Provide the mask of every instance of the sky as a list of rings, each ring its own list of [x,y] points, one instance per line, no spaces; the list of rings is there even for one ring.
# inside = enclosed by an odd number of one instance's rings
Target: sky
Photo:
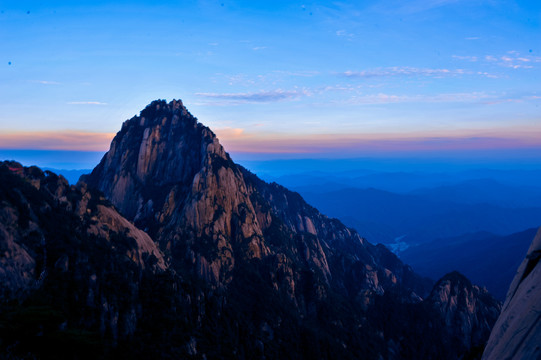
[[[541,159],[541,1],[484,0],[340,1],[160,1],[14,1],[0,2],[0,149],[32,150],[105,152],[121,124],[156,99],[181,99],[190,112],[214,131],[234,159],[311,158],[343,158],[393,156],[435,156],[525,159]]]

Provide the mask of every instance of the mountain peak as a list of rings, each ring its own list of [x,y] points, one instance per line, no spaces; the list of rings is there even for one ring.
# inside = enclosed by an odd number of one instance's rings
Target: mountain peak
[[[421,278],[383,246],[374,246],[336,219],[330,219],[305,202],[300,195],[275,184],[268,184],[232,161],[210,129],[199,123],[177,99],[169,103],[159,100],[151,103],[140,114],[125,122],[98,166],[84,179],[90,188],[99,188],[125,217],[147,233],[158,246],[171,273],[176,274],[194,291],[185,301],[179,297],[182,304],[193,302],[210,312],[190,320],[190,326],[200,333],[207,333],[215,318],[237,328],[253,329],[251,333],[237,336],[238,332],[228,330],[220,334],[225,343],[247,342],[246,351],[275,348],[279,342],[273,341],[265,334],[271,333],[286,344],[291,325],[294,334],[300,334],[297,326],[305,327],[305,318],[317,329],[309,335],[313,344],[330,339],[328,357],[359,357],[367,355],[363,343],[368,339],[376,344],[377,352],[406,351],[410,345],[401,342],[409,329],[396,328],[383,335],[382,314],[366,315],[379,306],[383,295],[405,308],[423,309],[422,299],[432,284],[430,280]],[[189,349],[197,349],[206,339],[194,337]],[[430,321],[428,312],[420,316],[427,327]],[[267,357],[280,358],[286,354],[269,352]],[[306,352],[305,358],[314,358],[322,354]],[[463,321],[459,319],[459,324],[449,323],[449,327],[461,326]],[[446,346],[442,336],[437,344]],[[214,346],[204,351],[217,351]],[[367,357],[382,357],[375,353]],[[425,351],[433,351],[431,344]],[[398,321],[400,314],[392,319]]]
[[[166,100],[161,99],[159,100],[154,100],[143,109],[140,113],[139,118],[144,119],[141,124],[143,126],[148,124],[143,123],[148,120],[153,121],[160,121],[160,116],[169,117],[171,114],[181,116],[185,120],[191,120],[197,124],[197,119],[191,115],[188,111],[184,106],[182,100],[178,99],[174,99],[168,103]]]
[[[210,166],[212,159],[217,158],[222,161],[232,162],[211,130],[198,122],[183,105],[181,100],[174,100],[168,103],[164,100],[156,100],[143,109],[140,114],[126,121],[111,143],[110,149],[90,175],[83,177],[83,180],[109,194],[114,204],[129,218],[134,220],[145,204],[137,204],[135,197],[126,197],[125,194],[132,194],[137,188],[146,187],[150,192],[171,184],[181,184],[188,187],[197,173],[205,166]]]
[[[446,329],[448,329],[449,335],[455,346],[464,349],[482,348],[501,310],[501,303],[489,294],[485,288],[481,288],[473,284],[462,274],[457,271],[454,271],[445,275],[437,282],[427,300],[435,311],[439,313],[445,324]]]

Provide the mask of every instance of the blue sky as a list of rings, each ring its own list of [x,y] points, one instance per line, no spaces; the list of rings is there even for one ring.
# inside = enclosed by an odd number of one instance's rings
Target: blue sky
[[[351,157],[378,154],[451,152],[464,153],[493,151],[494,157],[508,150],[517,156],[541,156],[541,3],[537,1],[487,1],[457,0],[318,2],[272,1],[220,1],[115,2],[2,1],[0,12],[0,148],[105,151],[112,136],[125,121],[154,99],[182,99],[189,110],[217,133],[227,150],[241,157]]]

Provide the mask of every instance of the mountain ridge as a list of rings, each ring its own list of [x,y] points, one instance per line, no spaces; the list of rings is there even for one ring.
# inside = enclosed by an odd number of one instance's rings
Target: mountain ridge
[[[499,236],[489,233],[480,233],[466,234],[455,238],[437,239],[432,242],[408,248],[399,255],[402,261],[411,265],[415,271],[426,276],[430,274],[435,277],[439,277],[453,270],[459,270],[478,285],[486,287],[499,300],[504,301],[510,284],[521,261],[537,231],[537,228],[533,228],[505,236]]]
[[[415,358],[420,356],[453,359],[470,354],[474,346],[481,346],[501,305],[485,291],[473,294],[467,284],[452,278],[449,284],[458,297],[466,296],[470,301],[455,323],[445,322],[446,315],[434,303],[443,287],[432,288],[432,282],[416,274],[384,246],[371,244],[337,220],[326,217],[304,201],[301,196],[277,184],[268,184],[232,161],[210,129],[198,123],[179,100],[151,102],[139,115],[125,122],[98,166],[70,190],[78,194],[87,188],[99,198],[111,202],[110,213],[121,212],[116,224],[133,223],[152,240],[157,256],[144,256],[145,268],[137,264],[100,231],[105,224],[99,225],[93,241],[66,238],[69,264],[85,263],[82,259],[91,259],[103,250],[94,247],[104,242],[111,251],[121,251],[97,279],[117,278],[117,269],[132,268],[133,277],[112,287],[103,281],[101,296],[110,300],[104,303],[84,302],[78,311],[62,305],[74,295],[65,289],[61,303],[47,302],[59,285],[53,282],[37,289],[46,295],[40,297],[29,287],[32,300],[66,316],[68,326],[90,330],[105,343],[100,356],[212,358]],[[89,282],[76,283],[78,273],[61,272],[76,289],[77,299],[95,299],[92,272],[83,274]],[[86,218],[73,211],[73,205],[65,215],[72,219],[65,231],[77,233]],[[13,330],[13,312],[0,314],[0,329],[4,335]],[[3,210],[17,214],[25,212],[6,193],[1,203]],[[33,180],[23,176],[10,189],[17,192]],[[122,230],[119,239],[134,247],[132,232]],[[108,319],[103,328],[87,318],[92,313]],[[56,334],[59,324],[47,322],[48,334]],[[28,311],[27,303],[16,297],[1,300],[14,301]],[[62,191],[50,198],[51,204],[62,203]],[[43,213],[49,216],[59,211],[55,206]],[[20,238],[20,246],[35,246]],[[56,263],[47,263],[49,271],[55,269]],[[52,237],[45,246],[53,246],[56,240]],[[6,171],[6,177],[20,176]],[[101,224],[99,216],[90,220]],[[31,196],[26,203],[38,201]],[[38,326],[46,326],[37,318]]]
[[[472,204],[464,204],[430,198],[421,194],[399,194],[372,188],[368,189],[349,188],[323,193],[303,193],[304,197],[328,215],[342,219],[349,226],[360,229],[365,228],[370,235],[369,239],[376,238],[384,244],[392,244],[397,237],[407,235],[404,241],[411,245],[415,245],[441,238],[453,237],[468,233],[480,231],[489,231],[499,235],[507,235],[530,228],[538,226],[541,215],[541,207],[507,208],[488,203]]]

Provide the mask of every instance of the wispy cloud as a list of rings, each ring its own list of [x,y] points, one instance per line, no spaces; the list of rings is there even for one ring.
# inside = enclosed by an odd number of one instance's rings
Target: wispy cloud
[[[235,128],[227,127],[225,128],[218,128],[214,129],[214,131],[217,135],[220,140],[224,140],[237,139],[242,137],[244,133],[244,129],[240,128]]]
[[[453,55],[452,57],[459,60],[471,61],[472,62],[476,62],[480,59],[476,56],[469,56]]]
[[[2,148],[19,149],[61,150],[101,151],[107,150],[111,141],[115,133],[101,133],[95,132],[73,131],[67,130],[61,131],[7,132],[0,133],[0,144],[2,144]]]
[[[264,87],[263,84],[277,86],[277,84],[290,80],[291,77],[300,77],[305,78],[317,76],[321,74],[319,71],[309,70],[299,70],[295,71],[283,70],[274,70],[274,71],[258,74],[249,74],[239,73],[233,74],[215,73],[213,79],[217,82],[221,82],[225,81],[230,85],[252,86],[256,84],[261,84],[260,87]]]
[[[73,105],[106,105],[108,104],[104,102],[94,101],[71,101],[73,102],[69,102],[66,104]]]
[[[275,102],[295,99],[307,95],[307,91],[293,91],[275,90],[273,91],[266,91],[246,93],[196,93],[195,95],[203,98],[220,100],[235,104],[238,103],[262,103]]]
[[[522,57],[516,55],[514,56],[500,56],[499,61],[500,65],[516,69],[523,68],[532,68],[534,67],[528,63],[531,63],[533,59]]]
[[[345,71],[339,75],[351,78],[379,78],[384,77],[407,76],[411,76],[434,77],[439,78],[449,76],[455,76],[469,73],[462,69],[436,69],[426,68],[404,67],[389,67],[385,68],[379,68],[370,70],[356,71]]]
[[[275,74],[287,76],[309,77],[311,77],[319,75],[321,73],[318,71],[313,71],[309,70],[301,71],[290,71],[276,70],[272,72]]]
[[[504,103],[519,103],[540,100],[540,96],[529,94],[500,94],[480,92],[472,92],[468,93],[447,93],[430,95],[422,94],[412,95],[390,94],[383,93],[373,94],[364,94],[352,96],[347,99],[334,101],[333,104],[358,105],[369,105],[401,103],[456,103],[473,104],[492,105]]]
[[[518,69],[528,69],[533,68],[535,63],[541,63],[541,57],[539,57],[528,55],[522,55],[516,51],[509,51],[504,55],[487,55],[481,56],[459,55],[453,55],[452,57],[456,59],[465,61],[474,62],[482,61],[486,63],[490,63],[496,65],[509,68]]]
[[[488,78],[494,78],[492,79],[500,78],[500,76],[490,73],[482,71],[478,71],[477,74],[483,76],[487,77]]]
[[[395,3],[396,7],[392,11],[401,13],[410,14],[414,14],[442,7],[463,1],[464,0],[412,0],[414,1],[401,2]]]
[[[355,105],[353,104],[382,104],[405,103],[450,103],[454,102],[459,103],[467,103],[485,101],[491,99],[495,99],[495,97],[481,92],[474,92],[472,93],[450,93],[431,95],[407,95],[387,94],[383,93],[359,95],[353,96],[345,100],[340,100],[335,103]]]
[[[36,83],[44,85],[60,85],[60,83],[55,81],[38,80],[36,80],[31,82]]]
[[[345,30],[337,30],[336,32],[336,36],[340,37],[344,37],[350,40],[354,38],[354,34],[351,33]]]
[[[533,129],[513,127],[490,131],[476,129],[439,132],[432,131],[409,133],[354,133],[346,134],[342,133],[330,134],[243,133],[239,136],[234,138],[225,138],[224,142],[228,150],[234,153],[303,154],[345,154],[375,153],[421,151],[450,151],[489,150],[541,148],[540,133],[539,129]]]

